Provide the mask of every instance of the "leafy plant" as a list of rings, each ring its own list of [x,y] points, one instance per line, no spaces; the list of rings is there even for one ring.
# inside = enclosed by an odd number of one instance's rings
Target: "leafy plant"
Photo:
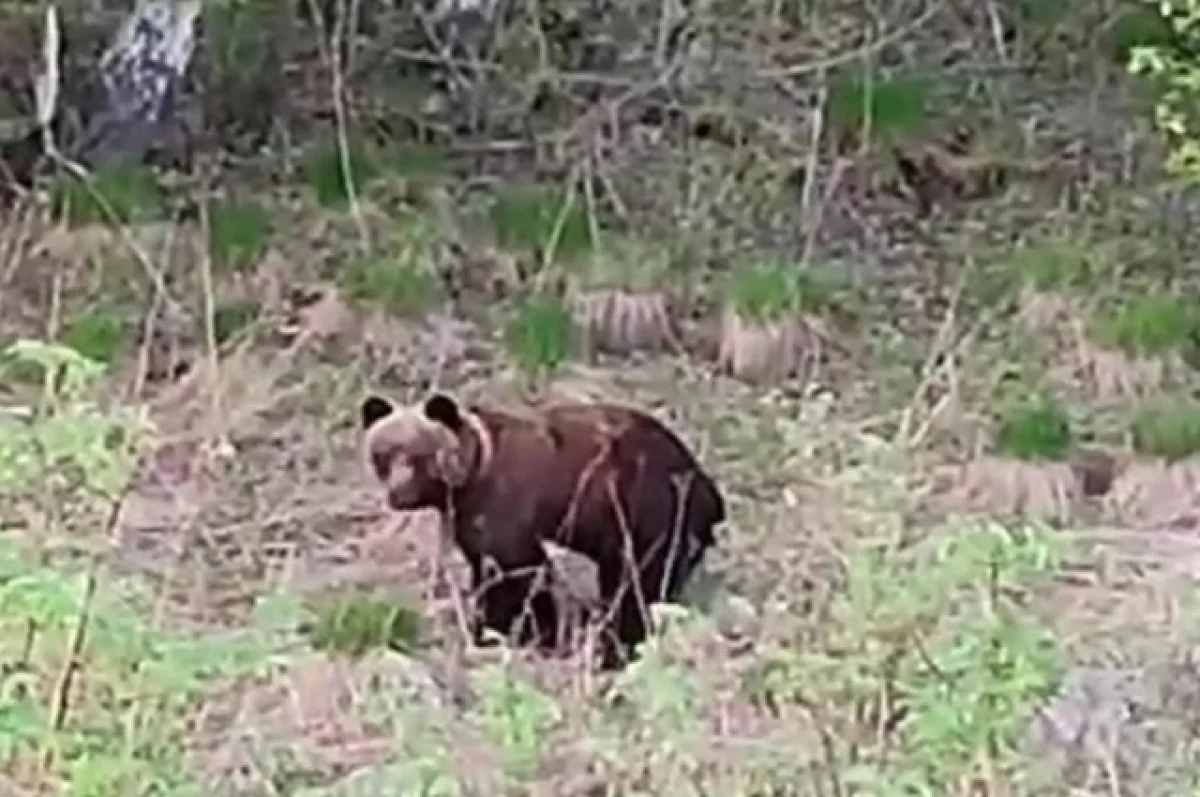
[[[1134,450],[1141,454],[1170,461],[1176,461],[1188,458],[1200,451],[1200,402],[1190,399],[1157,399],[1140,408],[1131,425],[1131,439]]]
[[[1189,9],[1195,7],[1191,0],[1169,0],[1165,3],[1153,2],[1130,3],[1119,6],[1103,33],[1102,43],[1114,63],[1125,65],[1138,58],[1137,52],[1145,47],[1156,51],[1173,50],[1180,41],[1176,38],[1175,28],[1178,23],[1187,24]]]
[[[523,370],[533,375],[543,375],[555,372],[569,357],[574,338],[573,322],[569,311],[562,301],[554,296],[544,293],[533,296],[516,307],[505,326],[504,339],[509,354]]]
[[[1002,455],[1028,461],[1048,460],[1055,461],[1065,459],[1074,441],[1069,414],[1055,401],[1044,397],[1015,403],[1002,413],[993,437],[993,446],[996,452]]]
[[[12,667],[0,695],[0,771],[61,781],[71,797],[116,797],[129,794],[175,794],[196,793],[183,758],[182,736],[190,710],[217,680],[255,672],[267,653],[253,641],[218,634],[199,638],[159,630],[150,621],[152,596],[105,566],[99,557],[59,561],[46,543],[62,536],[65,521],[82,528],[107,522],[130,477],[142,439],[150,431],[137,415],[97,406],[91,398],[104,367],[69,348],[26,340],[8,346],[5,358],[43,370],[52,388],[36,411],[0,415],[0,493],[6,506],[23,504],[32,510],[15,514],[0,536],[0,658]],[[63,507],[83,517],[65,518]]]
[[[208,242],[210,255],[217,266],[224,269],[240,269],[253,265],[265,252],[272,233],[272,224],[268,212],[261,204],[253,202],[215,202],[210,205],[208,224]]]
[[[474,679],[478,687],[479,703],[472,713],[475,722],[497,746],[501,753],[506,774],[517,783],[527,782],[535,772],[541,758],[545,741],[553,727],[561,718],[561,712],[555,700],[518,676],[506,664],[489,665],[477,674]]]
[[[1019,747],[1033,710],[1057,689],[1065,664],[1054,634],[1024,604],[1030,591],[1055,576],[1062,556],[1056,539],[1031,530],[1014,531],[990,526],[947,529],[911,546],[871,541],[858,546],[849,560],[844,587],[833,599],[831,621],[818,639],[764,651],[746,686],[771,700],[821,706],[829,720],[830,758],[827,763],[847,793],[943,794],[949,785],[986,774],[1000,779],[1026,770]],[[883,751],[854,740],[877,737],[882,722],[895,726]]]
[[[1170,146],[1168,166],[1184,179],[1193,180],[1200,176],[1200,140],[1197,136],[1196,96],[1200,78],[1200,68],[1194,55],[1200,47],[1200,0],[1163,0],[1139,9],[1128,9],[1115,26],[1111,35],[1114,54],[1119,58],[1126,54],[1130,73],[1148,77],[1157,94],[1154,110],[1154,122]]]
[[[591,220],[576,194],[535,187],[507,189],[495,198],[489,210],[489,220],[494,236],[501,247],[530,255],[547,262],[570,261],[592,251],[595,245]]]
[[[36,419],[30,422],[0,416],[0,491],[18,493],[39,485],[46,486],[70,480],[73,488],[88,494],[113,498],[123,486],[133,458],[142,421],[130,412],[100,411],[88,397],[103,372],[103,365],[69,348],[28,340],[12,343],[4,352],[5,367],[19,366],[36,368],[43,374],[44,383],[53,386],[45,406],[30,415]]]
[[[1182,351],[1200,330],[1197,313],[1190,301],[1170,293],[1149,293],[1126,299],[1111,313],[1096,320],[1093,326],[1095,334],[1101,342],[1119,348],[1132,356],[1151,357]]]

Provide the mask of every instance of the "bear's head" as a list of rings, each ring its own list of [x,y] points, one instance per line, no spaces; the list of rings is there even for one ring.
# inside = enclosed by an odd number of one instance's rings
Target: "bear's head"
[[[399,407],[386,398],[373,395],[364,400],[360,409],[360,420],[369,467],[384,488],[389,506],[398,511],[445,507],[450,491],[463,486],[487,468],[491,458],[492,435],[476,414],[460,406],[454,398],[438,392],[416,407]]]

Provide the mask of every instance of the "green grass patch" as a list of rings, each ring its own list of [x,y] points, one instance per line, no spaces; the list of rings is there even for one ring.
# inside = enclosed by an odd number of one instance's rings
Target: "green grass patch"
[[[1155,400],[1139,408],[1130,426],[1130,438],[1133,449],[1141,455],[1173,461],[1185,459],[1200,452],[1200,402],[1193,399],[1169,398]]]
[[[368,185],[381,176],[380,165],[366,147],[351,143],[344,159],[342,149],[335,144],[317,146],[310,150],[302,165],[302,178],[319,204],[326,209],[341,209],[347,206],[350,195],[349,186],[353,187],[355,194],[360,194]]]
[[[50,185],[50,201],[55,213],[71,227],[114,223],[124,225],[160,220],[166,216],[166,197],[157,180],[153,170],[148,166],[134,164],[97,169],[86,181],[61,172]]]
[[[543,293],[527,298],[513,309],[504,327],[503,339],[507,353],[517,366],[531,376],[544,376],[556,372],[569,358],[574,344],[575,330],[569,309],[559,297]]]
[[[420,646],[422,629],[420,614],[413,608],[405,605],[394,596],[363,590],[352,590],[336,595],[317,611],[314,621],[305,629],[307,638],[314,649],[338,653],[355,659],[373,650],[387,649],[408,653],[415,651]]]
[[[437,292],[437,281],[431,273],[402,259],[389,256],[369,256],[349,263],[344,270],[342,282],[348,296],[356,299],[376,302],[390,312],[403,316],[414,316],[427,308]]]
[[[405,316],[417,315],[427,309],[438,294],[437,263],[439,249],[436,229],[432,223],[422,217],[410,217],[399,224],[388,252],[370,255],[354,261],[343,267],[338,276],[339,283],[349,297],[360,300],[376,302],[390,312]]]
[[[210,256],[216,268],[226,270],[240,270],[252,266],[265,254],[272,235],[272,221],[267,209],[257,202],[223,202],[213,202],[209,208],[209,218],[208,243]]]
[[[88,358],[106,365],[112,365],[127,343],[127,331],[125,322],[118,312],[101,306],[91,306],[71,315],[65,324],[60,336],[60,342]]]
[[[579,277],[586,288],[599,289],[620,289],[632,291],[660,290],[671,287],[679,287],[675,283],[684,276],[669,248],[631,237],[605,236],[596,250],[576,267],[571,270],[573,274]]]
[[[1098,342],[1121,350],[1132,356],[1151,357],[1183,352],[1200,332],[1200,319],[1194,298],[1190,300],[1165,292],[1158,292],[1129,297],[1095,319],[1092,325],[1092,333]]]
[[[738,270],[729,278],[726,291],[726,300],[741,316],[767,323],[803,314],[816,314],[832,309],[836,304],[837,287],[815,272],[803,270],[796,264],[777,262],[759,262]]]
[[[495,197],[488,210],[488,221],[497,243],[507,250],[533,256],[545,262],[569,262],[591,253],[595,247],[592,222],[581,198],[572,192],[544,187],[519,187],[505,190]]]
[[[1061,291],[1090,285],[1096,276],[1094,265],[1088,251],[1082,243],[1066,238],[1054,238],[1036,242],[1022,242],[1008,263],[1006,269],[1020,287],[1029,287],[1039,291]]]
[[[1067,458],[1073,446],[1074,436],[1070,416],[1062,405],[1052,398],[1044,396],[1012,403],[1001,412],[992,437],[992,451],[998,455],[1026,461],[1061,461]]]
[[[858,134],[867,125],[873,139],[885,142],[896,140],[921,131],[928,122],[927,100],[928,86],[921,81],[901,77],[889,78],[876,75],[874,80],[867,80],[860,74],[841,76],[833,80],[829,88],[826,112],[830,127],[835,130]]]
[[[970,298],[982,308],[993,308],[998,305],[1009,306],[1025,290],[1066,293],[1093,290],[1103,277],[1092,247],[1086,241],[1067,234],[1060,234],[1021,240],[1015,248],[1006,247],[1000,252],[979,261],[969,260],[967,265],[971,270],[968,287]]]

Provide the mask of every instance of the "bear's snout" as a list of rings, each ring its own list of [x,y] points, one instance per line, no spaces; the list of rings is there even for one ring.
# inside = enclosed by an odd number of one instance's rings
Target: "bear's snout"
[[[393,461],[387,474],[386,485],[388,504],[395,510],[402,511],[415,508],[422,496],[422,484],[416,469],[409,463],[398,461]]]

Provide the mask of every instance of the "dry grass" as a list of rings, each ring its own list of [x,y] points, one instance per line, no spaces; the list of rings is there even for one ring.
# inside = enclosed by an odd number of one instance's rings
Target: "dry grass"
[[[1071,522],[1075,505],[1081,497],[1081,487],[1074,471],[1069,463],[1031,463],[997,457],[982,457],[968,464],[962,482],[963,502],[966,509],[1002,518],[1026,518],[1033,521],[1063,524]]]

